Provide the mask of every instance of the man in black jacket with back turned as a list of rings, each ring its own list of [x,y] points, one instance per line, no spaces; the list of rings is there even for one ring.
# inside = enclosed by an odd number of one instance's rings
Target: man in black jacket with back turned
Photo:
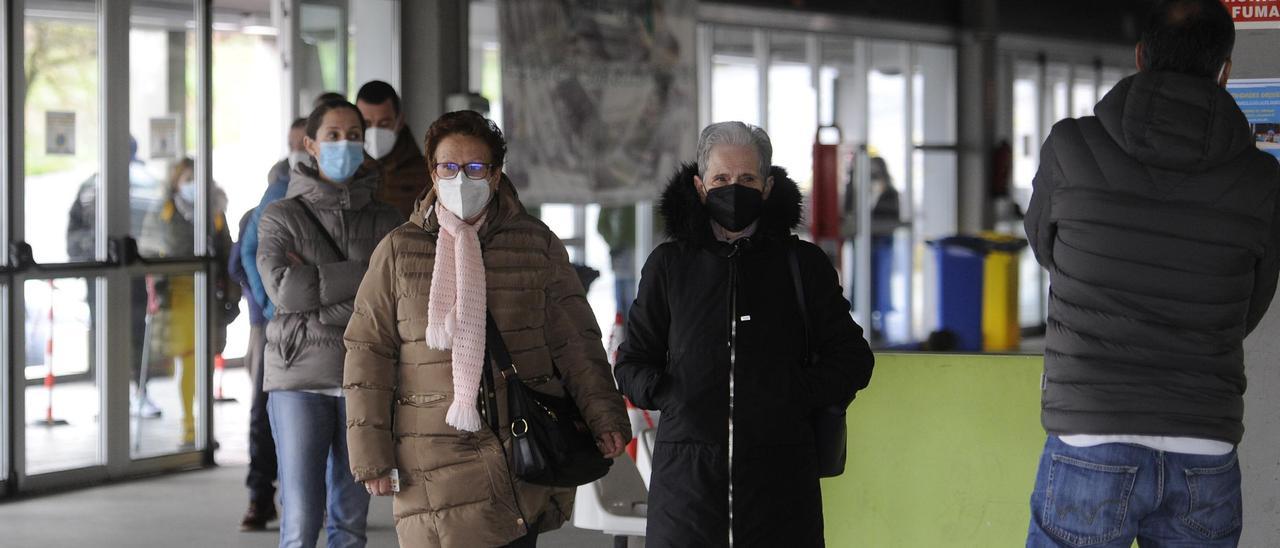
[[[615,372],[622,390],[638,407],[662,410],[653,465],[646,542],[651,547],[722,546],[822,546],[823,540],[822,506],[811,418],[818,408],[847,404],[869,381],[874,360],[860,328],[852,320],[832,266],[818,246],[794,240],[790,232],[800,220],[800,191],[781,168],[771,167],[771,143],[763,130],[736,121],[706,127],[698,143],[698,164],[685,166],[669,183],[660,206],[671,240],[656,249],[645,264]],[[791,253],[797,258],[810,329],[808,338],[791,270]]]
[[[1275,158],[1256,150],[1247,119],[1224,88],[1230,71],[1234,32],[1232,20],[1219,0],[1172,0],[1158,3],[1135,50],[1139,73],[1120,82],[1095,107],[1096,116],[1057,123],[1045,144],[1025,224],[1033,250],[1051,276],[1041,420],[1048,434],[1034,493],[1027,546],[1130,546],[1136,537],[1141,545],[1236,546],[1241,532],[1240,470],[1234,446],[1241,441],[1244,389],[1243,339],[1261,320],[1275,293],[1280,260],[1276,206],[1280,172]]]

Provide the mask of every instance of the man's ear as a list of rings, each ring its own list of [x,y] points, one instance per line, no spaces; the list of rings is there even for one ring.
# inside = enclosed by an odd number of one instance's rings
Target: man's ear
[[[1227,58],[1220,72],[1218,79],[1218,85],[1225,88],[1230,78],[1230,74],[1232,69],[1232,59]]]
[[[707,193],[705,189],[705,186],[700,176],[695,175],[693,179],[694,185],[697,192],[702,202],[705,203],[707,198]]]
[[[1144,70],[1143,54],[1144,50],[1144,46],[1142,42],[1139,42],[1135,47],[1135,65],[1136,69],[1140,72]]]
[[[763,193],[763,199],[767,201],[770,196],[775,182],[775,177],[771,176],[766,179],[764,186]]]

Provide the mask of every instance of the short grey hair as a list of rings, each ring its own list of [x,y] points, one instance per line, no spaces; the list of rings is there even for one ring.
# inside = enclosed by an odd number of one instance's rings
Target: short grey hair
[[[760,127],[736,121],[713,123],[702,130],[697,148],[698,173],[700,177],[705,177],[711,151],[715,145],[729,145],[752,146],[756,148],[760,162],[760,177],[765,178],[769,177],[772,164],[772,146],[768,134]]]

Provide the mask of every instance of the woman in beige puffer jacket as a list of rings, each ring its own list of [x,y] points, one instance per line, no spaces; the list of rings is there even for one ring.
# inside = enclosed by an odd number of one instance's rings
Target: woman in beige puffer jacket
[[[619,455],[631,432],[623,401],[612,379],[596,322],[562,243],[544,224],[527,213],[499,167],[506,148],[495,125],[474,112],[447,113],[429,129],[426,148],[436,185],[419,203],[409,222],[392,232],[374,251],[345,336],[348,352],[344,375],[349,419],[348,442],[352,471],[375,495],[390,494],[389,472],[397,470],[401,486],[393,505],[401,547],[532,546],[538,533],[557,528],[570,518],[575,490],[528,484],[512,475],[505,455],[510,453],[510,433],[500,429],[501,442],[486,425],[470,432],[451,425],[445,418],[454,402],[457,341],[452,350],[431,348],[426,337],[438,242],[443,236],[439,214],[458,209],[476,209],[454,216],[477,226],[484,271],[484,302],[502,334],[522,381],[535,390],[560,396],[571,394],[607,457]],[[457,186],[465,165],[472,185],[488,184],[490,191],[460,202],[447,194],[451,178]],[[505,380],[494,374],[500,424],[507,424]]]

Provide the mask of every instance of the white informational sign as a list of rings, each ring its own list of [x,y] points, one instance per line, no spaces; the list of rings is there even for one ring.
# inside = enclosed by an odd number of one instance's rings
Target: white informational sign
[[[504,167],[526,203],[599,203],[605,206],[633,204],[637,201],[655,199],[682,161],[692,161],[696,155],[697,112],[695,48],[696,2],[689,0],[616,0],[592,2],[565,2],[557,0],[502,0],[498,2],[501,42],[522,45],[502,52],[503,128],[510,150]]]
[[[76,119],[76,112],[46,111],[46,155],[75,155],[76,131],[75,125]]]
[[[150,151],[149,158],[154,159],[174,159],[179,157],[181,153],[181,138],[179,130],[178,118],[175,114],[151,118],[149,123]]]

